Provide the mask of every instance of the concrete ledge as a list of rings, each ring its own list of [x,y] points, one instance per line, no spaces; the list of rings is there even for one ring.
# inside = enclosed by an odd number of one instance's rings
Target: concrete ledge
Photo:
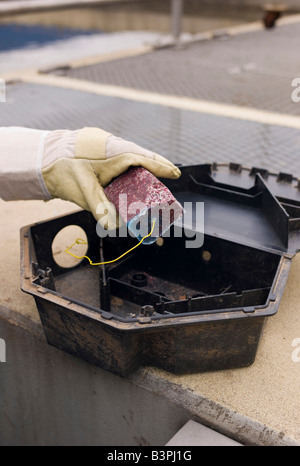
[[[189,415],[191,419],[219,433],[228,438],[233,439],[240,444],[251,446],[300,446],[300,441],[286,435],[281,431],[277,431],[265,424],[255,419],[236,411],[228,406],[224,403],[219,403],[211,397],[207,397],[179,383],[174,383],[164,378],[163,371],[160,371],[161,377],[156,369],[146,368],[133,375],[130,380],[147,390],[153,393],[160,394],[164,394],[168,400],[173,402],[174,406],[183,407]],[[176,379],[184,379],[185,375]]]

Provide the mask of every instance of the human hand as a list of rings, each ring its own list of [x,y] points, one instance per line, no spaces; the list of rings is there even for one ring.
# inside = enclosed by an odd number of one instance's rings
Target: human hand
[[[109,225],[115,229],[118,225],[118,218],[114,206],[108,200],[105,194],[104,189],[111,181],[132,166],[142,166],[148,170],[157,177],[162,177],[176,179],[180,177],[180,170],[168,160],[160,155],[145,149],[133,143],[115,136],[99,128],[84,128],[76,132],[64,131],[55,131],[49,134],[46,140],[42,174],[51,198],[59,198],[73,202],[92,213],[96,220],[100,222],[103,215],[103,205],[105,205],[105,223],[109,219]],[[98,209],[100,202],[102,208]],[[108,226],[103,223],[103,227]]]

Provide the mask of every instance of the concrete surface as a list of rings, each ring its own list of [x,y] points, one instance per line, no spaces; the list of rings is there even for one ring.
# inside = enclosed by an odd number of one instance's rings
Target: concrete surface
[[[192,375],[177,376],[152,367],[142,368],[127,379],[122,379],[53,348],[45,342],[35,303],[31,297],[23,294],[19,287],[20,264],[19,259],[19,228],[25,225],[75,210],[77,206],[58,200],[45,203],[37,201],[6,203],[0,200],[0,257],[0,337],[6,341],[6,362],[0,364],[0,390],[1,394],[0,441],[2,445],[86,444],[119,445],[164,445],[191,419],[233,439],[245,445],[300,445],[300,401],[299,397],[300,375],[300,291],[299,287],[300,265],[300,255],[294,258],[289,278],[278,313],[267,320],[254,364],[247,368]]]

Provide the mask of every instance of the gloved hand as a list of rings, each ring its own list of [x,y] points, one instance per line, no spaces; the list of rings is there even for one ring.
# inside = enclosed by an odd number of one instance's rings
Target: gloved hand
[[[84,209],[92,212],[96,220],[101,223],[101,216],[103,209],[97,212],[97,206],[104,201],[108,212],[105,218],[117,219],[114,206],[106,199],[104,189],[112,179],[118,176],[130,166],[143,166],[156,176],[177,179],[180,175],[180,170],[164,157],[149,151],[133,143],[117,137],[99,128],[85,128],[74,131],[64,130],[44,131],[21,128],[0,128],[0,197],[6,200],[21,199],[45,199],[58,198],[73,202]],[[111,220],[110,227],[114,224]]]

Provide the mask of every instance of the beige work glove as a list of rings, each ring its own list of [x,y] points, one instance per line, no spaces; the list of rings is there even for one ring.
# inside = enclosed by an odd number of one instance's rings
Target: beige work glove
[[[165,158],[133,143],[117,137],[99,128],[84,128],[76,131],[60,130],[50,132],[20,128],[2,128],[0,132],[0,149],[3,148],[4,158],[0,156],[0,197],[7,200],[14,199],[45,199],[58,198],[72,202],[91,213],[105,228],[109,217],[109,229],[118,226],[118,218],[114,207],[105,196],[104,189],[112,179],[118,176],[131,166],[142,166],[152,172],[155,176],[176,179],[180,177],[180,170]],[[6,166],[11,165],[9,173],[5,172],[5,153],[6,155]],[[103,216],[103,202],[107,213]],[[104,217],[106,224],[101,222]]]

